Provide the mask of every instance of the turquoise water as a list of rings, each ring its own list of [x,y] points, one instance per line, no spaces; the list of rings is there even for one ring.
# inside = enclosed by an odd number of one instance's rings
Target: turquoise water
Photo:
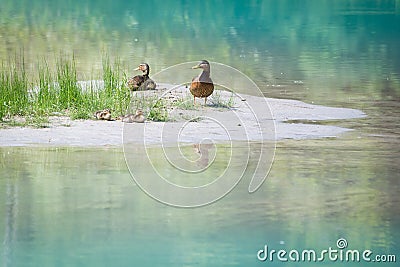
[[[314,249],[318,251],[335,246],[337,239],[345,237],[351,249],[370,249],[376,254],[399,254],[399,187],[397,179],[398,161],[381,150],[377,143],[355,143],[351,140],[316,140],[310,141],[290,141],[278,143],[278,148],[273,167],[267,181],[256,193],[251,195],[247,193],[248,177],[223,199],[206,207],[194,209],[182,209],[169,207],[150,198],[135,185],[126,167],[121,148],[97,149],[78,149],[1,148],[0,153],[2,166],[0,170],[1,220],[1,266],[129,266],[133,265],[150,266],[252,266],[258,263],[256,253],[266,245],[273,249]],[[342,266],[325,260],[326,266]],[[263,264],[281,266],[280,262],[276,261]],[[184,175],[175,179],[186,179]]]
[[[399,188],[391,171],[396,168],[395,164],[373,164],[375,150],[374,146],[365,146],[366,151],[357,150],[355,145],[349,144],[344,151],[338,152],[335,142],[322,140],[318,141],[305,141],[307,148],[297,142],[288,142],[285,147],[279,148],[273,168],[266,183],[254,195],[247,194],[248,176],[224,199],[206,207],[194,209],[173,208],[155,201],[142,192],[133,182],[125,165],[121,148],[96,149],[81,149],[77,148],[61,149],[4,148],[0,150],[2,161],[0,188],[3,204],[0,211],[2,215],[2,266],[214,266],[247,266],[264,265],[281,266],[283,262],[275,261],[258,262],[256,253],[267,245],[272,249],[300,250],[309,249],[321,250],[336,247],[336,242],[340,237],[347,240],[349,249],[365,250],[370,249],[375,254],[399,254],[399,211],[398,194]],[[343,262],[339,264],[325,259],[326,266],[342,266]]]
[[[400,70],[398,49],[400,41],[397,37],[400,31],[399,2],[394,0],[382,1],[297,1],[293,0],[273,1],[221,1],[193,2],[127,1],[33,1],[2,1],[0,13],[1,40],[0,59],[5,61],[15,52],[24,51],[26,64],[33,69],[38,60],[44,57],[51,61],[60,53],[75,54],[81,78],[89,78],[101,69],[101,55],[106,52],[113,58],[118,57],[124,64],[128,73],[142,61],[149,62],[153,73],[169,66],[187,61],[195,61],[205,58],[238,68],[257,82],[263,91],[270,96],[297,97],[314,101],[357,100],[362,95],[368,99],[376,99],[381,94],[390,97],[398,97],[399,75]]]
[[[367,114],[367,118],[331,123],[353,129],[350,133],[335,139],[278,141],[275,160],[267,180],[256,194],[248,195],[246,179],[226,197],[212,205],[196,209],[181,209],[169,207],[155,201],[142,192],[133,182],[124,161],[122,148],[83,149],[0,148],[0,238],[1,242],[0,261],[3,266],[267,266],[320,266],[322,263],[258,262],[256,253],[266,245],[271,249],[310,249],[321,250],[336,246],[338,238],[346,238],[349,249],[370,249],[376,254],[396,254],[398,263],[400,248],[399,128],[400,108],[400,1],[298,1],[292,0],[270,1],[187,1],[173,2],[147,1],[14,1],[0,0],[0,61],[7,61],[16,52],[23,51],[28,69],[34,69],[37,61],[46,56],[50,65],[60,52],[75,55],[80,79],[96,78],[101,69],[102,53],[121,60],[127,74],[143,60],[150,64],[154,73],[174,64],[205,59],[230,65],[242,71],[255,81],[266,96],[298,99],[310,103],[361,109]],[[324,266],[344,266],[343,262],[324,261]],[[395,262],[382,264],[386,266],[396,266]]]

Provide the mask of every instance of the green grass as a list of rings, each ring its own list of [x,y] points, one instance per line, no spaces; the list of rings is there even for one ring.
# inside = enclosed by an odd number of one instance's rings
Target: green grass
[[[235,104],[234,97],[234,93],[231,93],[231,96],[227,99],[220,95],[222,90],[217,89],[219,90],[214,90],[213,94],[209,97],[207,98],[207,102],[206,106],[210,106],[209,107],[226,109],[233,108]],[[196,104],[194,104],[193,97],[192,95],[188,94],[187,95],[181,98],[177,99],[177,101],[171,103],[171,105],[184,110],[197,110],[202,106],[204,105],[204,99],[202,98],[197,98],[196,100]]]
[[[16,115],[25,115],[30,106],[27,88],[28,88],[28,81],[25,69],[24,62],[24,58],[15,58],[13,63],[7,65],[3,63],[1,66],[2,71],[0,73],[0,119],[1,119],[7,116]]]
[[[39,84],[36,93],[35,109],[38,113],[40,115],[48,114],[50,112],[55,111],[59,109],[58,100],[58,95],[55,88],[55,84],[51,75],[48,64],[45,59],[43,64],[38,64],[37,68]]]
[[[88,119],[93,117],[93,114],[96,110],[108,108],[112,110],[114,116],[125,114],[130,102],[130,93],[126,85],[126,76],[123,72],[119,59],[112,63],[106,55],[103,60],[103,72],[102,79],[104,82],[104,89],[96,88],[92,83],[88,88],[84,88],[78,83],[75,56],[69,57],[61,54],[57,59],[55,66],[49,66],[46,59],[41,60],[36,67],[36,73],[31,74],[33,80],[29,80],[25,70],[25,65],[23,56],[15,57],[8,62],[0,64],[0,121],[8,123],[12,125],[16,123],[19,124],[22,122],[13,122],[13,117],[21,117],[30,118],[24,120],[26,125],[30,125],[37,127],[50,116],[55,114],[69,116],[73,119]]]
[[[217,108],[229,108],[227,109],[233,108],[235,104],[234,97],[234,93],[232,92],[230,97],[229,98],[224,100],[222,96],[220,94],[219,90],[215,90],[210,98],[209,98],[211,103],[210,106]]]
[[[177,99],[177,101],[172,103],[174,104],[173,105],[181,109],[188,110],[198,110],[200,106],[194,105],[193,98],[193,96],[189,94],[184,97]]]
[[[57,62],[56,70],[57,81],[59,88],[58,95],[60,107],[63,109],[69,109],[81,106],[84,100],[84,96],[82,90],[78,84],[75,61],[73,56],[71,60],[69,60],[63,57],[60,57]]]
[[[104,57],[103,62],[103,72],[104,90],[99,92],[100,100],[105,101],[100,105],[106,106],[108,105],[114,113],[120,115],[124,115],[129,106],[131,95],[130,97],[130,92],[126,85],[127,80],[127,76],[122,70],[120,63],[118,59],[112,66],[108,57]],[[101,109],[101,107],[98,108]]]
[[[148,119],[149,119],[153,121],[164,121],[164,122],[169,120],[169,119],[166,102],[161,99],[160,98],[157,102],[152,105],[148,114]]]
[[[147,120],[158,121],[169,121],[170,119],[168,115],[168,104],[167,100],[156,95],[151,96],[141,92],[135,92],[131,100],[130,107],[128,113],[135,113],[136,110],[141,109],[147,116]]]

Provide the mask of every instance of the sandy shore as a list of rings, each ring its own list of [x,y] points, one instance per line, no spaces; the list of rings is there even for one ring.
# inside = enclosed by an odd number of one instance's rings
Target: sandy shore
[[[173,142],[199,142],[205,139],[213,140],[213,142],[223,142],[228,140],[247,141],[294,139],[307,139],[331,137],[336,137],[343,133],[352,130],[336,126],[302,123],[286,123],[292,121],[310,121],[341,120],[364,117],[365,113],[354,109],[328,107],[308,104],[300,101],[257,97],[246,95],[233,95],[229,92],[221,91],[217,93],[222,101],[232,100],[233,105],[229,108],[212,105],[212,100],[208,101],[208,105],[204,106],[202,99],[198,100],[198,107],[194,110],[185,110],[177,108],[173,108],[168,111],[174,122],[157,122],[147,121],[141,124],[137,123],[123,123],[119,121],[77,120],[72,121],[67,117],[51,117],[49,127],[45,128],[15,127],[0,130],[0,146],[120,146],[125,142],[136,143],[157,144]],[[148,94],[156,94],[165,98],[173,99],[187,93],[187,89],[181,88],[172,92],[160,90],[144,93]]]

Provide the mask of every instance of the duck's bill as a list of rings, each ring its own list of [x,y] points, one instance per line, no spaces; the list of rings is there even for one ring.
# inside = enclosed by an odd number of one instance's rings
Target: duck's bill
[[[138,67],[133,70],[137,71],[141,69],[140,68]]]
[[[193,66],[192,69],[196,69],[200,68],[200,65],[195,65],[197,66]]]

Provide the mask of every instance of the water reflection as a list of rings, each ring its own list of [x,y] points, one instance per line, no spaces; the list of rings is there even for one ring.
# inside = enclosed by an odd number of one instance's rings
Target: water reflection
[[[5,266],[24,264],[35,266],[74,265],[84,262],[86,266],[135,263],[143,265],[162,266],[175,266],[180,264],[208,266],[235,265],[252,265],[256,263],[255,254],[266,242],[276,248],[323,248],[334,245],[338,237],[345,237],[354,249],[372,248],[377,252],[399,252],[399,187],[394,178],[396,169],[395,162],[389,163],[377,159],[375,144],[365,144],[362,151],[357,143],[351,145],[334,141],[280,142],[273,169],[266,183],[255,194],[247,194],[249,175],[226,197],[212,205],[198,209],[179,209],[166,206],[155,201],[139,190],[130,177],[125,165],[121,149],[49,149],[1,148],[0,190],[3,200],[1,205],[3,260]],[[198,148],[189,145],[187,151]],[[30,162],[25,168],[20,162]],[[184,180],[184,176],[176,179]]]
[[[392,88],[394,96],[399,96],[397,88],[400,82],[399,47],[399,39],[395,37],[400,31],[399,1],[360,2],[355,0],[343,2],[319,1],[265,1],[233,2],[229,3],[214,1],[207,3],[187,1],[161,4],[157,1],[148,1],[139,3],[130,1],[97,2],[88,0],[82,1],[43,1],[3,1],[0,16],[0,32],[3,44],[0,50],[0,59],[7,61],[14,52],[23,49],[28,67],[34,69],[38,59],[45,57],[51,62],[60,51],[76,55],[80,77],[87,79],[101,72],[101,56],[105,51],[113,57],[119,57],[128,70],[142,61],[150,62],[156,72],[168,66],[187,61],[197,61],[205,57],[212,61],[220,62],[236,67],[250,76],[271,96],[289,97],[293,94],[315,100],[323,100],[328,93],[334,98],[346,99],[348,88],[373,96],[382,89],[379,84],[386,83],[385,87]],[[295,80],[304,82],[303,86],[296,86]],[[224,16],[218,15],[220,10],[224,10]]]
[[[197,163],[199,167],[203,169],[209,165],[210,161],[210,154],[214,155],[214,156],[211,156],[211,158],[215,157],[215,147],[213,144],[209,144],[205,143],[204,144],[198,143],[200,144],[194,144],[192,145],[196,158],[194,159]]]

